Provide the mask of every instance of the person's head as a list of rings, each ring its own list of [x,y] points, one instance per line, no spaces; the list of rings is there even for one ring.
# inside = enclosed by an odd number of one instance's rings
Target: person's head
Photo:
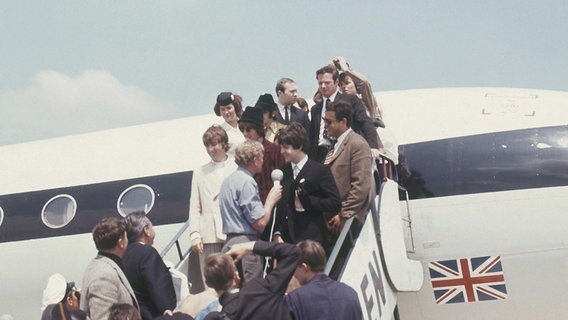
[[[245,168],[254,174],[262,171],[263,157],[263,146],[259,142],[247,140],[236,147],[235,152],[235,163],[240,167]]]
[[[124,219],[112,217],[110,218],[104,218],[92,229],[92,234],[97,250],[105,252],[109,252],[121,257],[123,256],[128,245],[128,240],[126,232],[127,228]]]
[[[338,82],[341,92],[347,94],[356,94],[358,93],[357,89],[353,80],[350,76],[345,73],[343,73],[339,75],[339,80]]]
[[[76,290],[75,283],[73,282],[68,282],[66,286],[65,296],[64,297],[61,301],[61,302],[66,304],[67,309],[72,310],[74,310],[79,309],[80,301],[80,292]]]
[[[307,102],[304,98],[298,97],[297,99],[297,103],[300,108],[306,112],[309,112],[309,106]]]
[[[347,103],[343,101],[337,101],[327,106],[324,118],[325,128],[326,126],[327,130],[328,135],[337,138],[343,133],[349,129],[351,121],[352,115],[352,110],[351,106]]]
[[[293,79],[287,78],[282,78],[277,81],[275,89],[276,94],[278,98],[278,102],[282,105],[291,105],[295,103],[297,98],[297,88],[296,84]]]
[[[224,291],[232,287],[234,284],[235,277],[239,276],[232,257],[223,253],[213,253],[206,257],[204,264],[203,271],[206,284],[217,291]]]
[[[269,126],[275,118],[275,114],[277,111],[277,105],[274,101],[272,95],[268,93],[263,93],[265,94],[260,95],[254,107],[262,110],[263,120],[263,124],[265,128]]]
[[[115,303],[110,307],[108,320],[141,320],[140,312],[133,306],[129,304],[125,303]]]
[[[243,134],[246,139],[254,141],[258,141],[259,139],[264,137],[264,128],[263,113],[260,108],[252,107],[248,106],[245,110],[242,116],[238,122],[239,129]]]
[[[301,253],[300,260],[296,269],[295,276],[302,285],[306,284],[308,282],[315,276],[324,272],[327,264],[327,257],[322,245],[315,241],[311,240],[305,240],[298,243],[297,245],[300,249]]]
[[[202,140],[208,154],[212,160],[216,162],[220,162],[226,160],[227,156],[226,154],[229,149],[228,136],[226,132],[222,127],[217,125],[213,125],[207,129],[203,135]]]
[[[152,245],[154,241],[155,237],[155,231],[151,222],[144,211],[136,211],[129,214],[126,218],[127,230],[127,234],[129,243],[133,243],[139,241],[147,245]]]
[[[321,95],[325,98],[330,97],[333,93],[337,91],[338,81],[338,72],[336,68],[330,65],[326,65],[316,71],[316,78],[318,82],[318,89]]]
[[[279,131],[278,139],[278,143],[281,148],[281,153],[287,162],[297,163],[302,159],[303,159],[308,149],[309,145],[307,136],[306,131],[302,125],[296,122],[295,122],[284,128]]]
[[[230,92],[221,92],[217,97],[215,106],[214,107],[215,114],[218,116],[222,116],[225,121],[226,122],[234,126],[236,126],[238,120],[242,113],[242,97],[238,95],[234,94]]]

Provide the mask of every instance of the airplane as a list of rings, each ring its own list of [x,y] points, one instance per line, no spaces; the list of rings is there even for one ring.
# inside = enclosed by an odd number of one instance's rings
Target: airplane
[[[384,109],[387,127],[378,129],[384,143],[391,174],[384,175],[359,237],[351,240],[348,225],[343,231],[330,259],[329,272],[338,260],[336,277],[354,288],[358,293],[365,319],[480,319],[557,318],[568,313],[568,307],[559,300],[567,283],[568,240],[563,231],[567,221],[562,214],[568,210],[568,112],[562,104],[568,102],[568,93],[542,90],[498,88],[444,88],[440,89],[405,90],[374,93]],[[157,228],[156,248],[163,251],[165,260],[178,261],[177,268],[187,271],[189,236],[184,231],[187,225],[192,170],[209,160],[201,141],[201,135],[208,126],[223,121],[212,114],[0,147],[0,226],[0,288],[0,314],[11,314],[17,319],[39,318],[42,291],[49,276],[57,272],[80,284],[84,268],[96,253],[90,234],[91,228],[104,216],[120,216],[139,209],[145,210]],[[336,259],[340,246],[346,244],[352,247],[345,259]],[[167,252],[174,243],[185,248]]]

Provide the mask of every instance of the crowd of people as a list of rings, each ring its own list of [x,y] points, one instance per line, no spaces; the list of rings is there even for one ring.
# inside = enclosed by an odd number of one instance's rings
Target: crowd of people
[[[352,70],[343,58],[338,58],[316,71],[318,91],[314,99],[315,104],[310,110],[304,99],[299,98],[295,81],[289,78],[281,78],[275,85],[275,97],[268,93],[261,94],[254,106],[243,108],[241,95],[221,91],[212,110],[223,119],[222,125],[212,125],[202,135],[203,144],[211,160],[193,172],[189,218],[191,248],[198,256],[205,291],[187,297],[178,304],[171,274],[153,245],[156,234],[151,222],[144,212],[132,212],[125,219],[103,218],[91,231],[98,253],[85,270],[80,293],[60,275],[54,275],[48,281],[43,303],[45,308],[42,319],[91,319],[95,320],[160,319],[362,319],[361,307],[356,292],[351,288],[324,275],[328,256],[339,233],[347,220],[352,218],[355,231],[363,225],[367,206],[374,191],[373,162],[382,152],[382,144],[375,127],[384,125],[381,111],[364,76]]]

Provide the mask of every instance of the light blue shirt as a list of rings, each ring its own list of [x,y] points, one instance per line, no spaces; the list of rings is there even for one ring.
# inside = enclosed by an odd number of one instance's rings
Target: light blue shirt
[[[244,168],[240,167],[224,180],[221,186],[219,197],[219,202],[224,234],[239,234],[258,235],[258,233],[252,226],[253,223],[264,216],[264,208],[260,198],[257,184],[249,171]]]

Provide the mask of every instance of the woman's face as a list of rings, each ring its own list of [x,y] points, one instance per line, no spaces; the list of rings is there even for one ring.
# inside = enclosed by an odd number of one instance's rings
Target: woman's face
[[[225,106],[220,106],[220,111],[221,115],[225,121],[226,122],[233,125],[237,123],[238,119],[233,104],[229,104]]]
[[[340,88],[343,93],[348,94],[357,94],[356,88],[354,83],[352,79],[349,77],[345,77],[341,83],[340,84]]]

